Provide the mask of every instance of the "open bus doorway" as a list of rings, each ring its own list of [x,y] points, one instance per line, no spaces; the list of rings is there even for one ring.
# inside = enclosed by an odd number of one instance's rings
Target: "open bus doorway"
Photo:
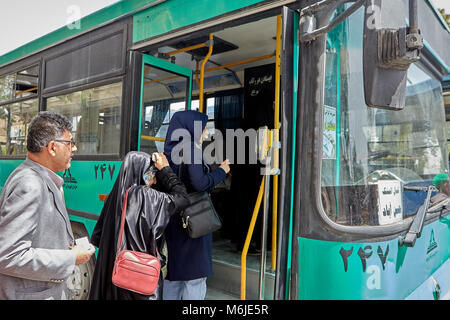
[[[216,209],[221,217],[223,224],[221,229],[213,234],[213,264],[214,276],[208,279],[208,297],[215,288],[231,293],[235,298],[239,297],[241,254],[262,179],[260,162],[255,163],[251,161],[251,153],[258,149],[257,142],[246,136],[244,150],[236,148],[239,138],[227,137],[227,130],[231,130],[236,134],[256,131],[262,127],[274,129],[275,76],[275,58],[277,27],[277,16],[271,16],[213,32],[213,50],[204,67],[203,98],[203,112],[208,115],[208,129],[211,137],[202,145],[205,150],[214,140],[219,130],[223,139],[221,152],[224,159],[220,159],[219,145],[215,145],[216,155],[216,163],[210,165],[212,170],[229,157],[231,170],[225,181],[217,185],[211,196]],[[140,150],[150,153],[157,151],[162,153],[166,133],[171,118],[175,112],[189,108],[195,110],[199,109],[200,66],[208,51],[208,42],[209,34],[191,34],[189,38],[176,41],[145,52],[150,56],[193,71],[191,95],[187,94],[188,88],[184,77],[171,74],[149,65],[144,65],[141,123],[141,133]],[[257,279],[260,266],[261,226],[261,213],[263,209],[262,204],[248,253],[247,262],[248,286],[254,286],[247,289],[249,298],[257,298],[258,283]],[[226,150],[228,139],[234,139],[234,149],[230,157],[230,150]],[[274,281],[274,272],[267,262],[270,281]],[[267,259],[270,260],[271,242],[267,243]],[[270,217],[266,237],[271,238]]]

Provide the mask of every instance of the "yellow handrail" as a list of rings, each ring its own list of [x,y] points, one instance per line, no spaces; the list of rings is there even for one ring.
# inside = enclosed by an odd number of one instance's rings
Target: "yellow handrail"
[[[212,54],[213,49],[213,45],[212,43],[213,39],[213,35],[212,32],[209,36],[209,49],[207,54],[201,64],[200,77],[199,97],[199,112],[203,112],[203,104],[204,100],[203,96],[204,79],[205,67],[206,63]]]
[[[39,88],[35,87],[32,87],[34,88],[30,88],[25,90],[19,91],[14,94],[19,95],[20,95],[20,94],[36,90]]]
[[[165,138],[157,137],[142,135],[141,134],[141,139],[153,141],[158,141],[165,142],[166,139]]]
[[[222,65],[210,68],[205,70],[205,72],[208,72],[216,70],[222,69],[239,65],[257,61],[267,59],[272,57],[276,54],[272,53],[270,54],[258,57],[248,59],[235,62],[224,65]]]
[[[241,300],[245,300],[246,294],[246,259],[250,243],[258,215],[264,191],[265,176],[263,176],[261,184],[254,209],[249,228],[247,235],[242,252],[241,257]]]
[[[201,44],[194,45],[180,49],[172,51],[165,53],[168,55],[172,55],[183,52],[194,50],[200,48],[204,47],[207,45],[204,43],[199,43]]]
[[[230,67],[257,61],[268,59],[275,56],[275,53],[271,53],[271,54],[239,61],[224,65],[222,65],[210,68],[204,70],[205,73]],[[164,81],[173,79],[179,77],[183,77],[179,75],[173,75],[175,76],[171,76],[159,79],[149,80],[144,82],[144,84],[149,84],[151,83]],[[195,79],[198,84],[199,88],[200,86],[198,79],[198,75],[196,75],[196,79]],[[197,71],[198,67],[196,67]]]
[[[281,15],[277,15],[277,20],[276,50],[276,59],[275,82],[275,95],[274,118],[274,135],[273,140],[275,143],[279,141],[279,119],[280,97],[280,73],[281,63],[281,29],[282,19]],[[278,175],[274,175],[273,180],[273,203],[272,228],[272,269],[275,270],[276,268],[277,240],[277,224],[278,192]],[[279,165],[278,158],[279,155],[277,147],[274,150],[274,157],[273,168],[278,169]]]

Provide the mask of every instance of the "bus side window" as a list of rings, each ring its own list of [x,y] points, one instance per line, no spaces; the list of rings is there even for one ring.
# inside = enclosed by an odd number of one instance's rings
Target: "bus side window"
[[[37,113],[39,103],[37,98],[38,90],[39,66],[35,65],[21,70],[17,72],[8,74],[0,77],[0,155],[19,156],[26,154],[26,140],[28,124]],[[19,98],[21,101],[16,102]]]
[[[71,119],[73,128],[72,133],[76,142],[78,155],[119,154],[120,142],[121,104],[122,98],[122,82],[112,84],[89,89],[72,93],[65,95],[48,98],[47,103],[47,110],[61,113]]]

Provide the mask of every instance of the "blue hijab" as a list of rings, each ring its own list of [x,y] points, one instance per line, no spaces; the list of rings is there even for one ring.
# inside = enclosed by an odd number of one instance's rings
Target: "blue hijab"
[[[183,164],[180,177],[189,192],[198,191],[212,191],[216,185],[226,178],[226,172],[220,168],[209,172],[207,166],[203,164],[202,150],[199,142],[202,133],[207,123],[208,117],[200,112],[187,110],[175,113],[170,121],[164,148],[164,152],[173,171],[177,174],[181,158],[178,151],[183,150]],[[173,215],[165,231],[168,248],[168,271],[166,279],[173,281],[185,281],[207,277],[212,275],[212,233],[192,240],[183,229],[180,216]],[[191,162],[186,161],[190,157],[185,153],[191,153]],[[176,129],[185,129],[177,132]]]
[[[178,168],[181,158],[178,151],[183,150],[183,163],[190,163],[201,164],[203,159],[201,149],[199,143],[202,133],[206,126],[208,119],[207,115],[193,110],[187,110],[185,111],[180,111],[175,113],[170,121],[164,146],[164,153],[169,161],[170,166],[175,173],[178,173]],[[174,151],[174,159],[172,159],[172,151]]]

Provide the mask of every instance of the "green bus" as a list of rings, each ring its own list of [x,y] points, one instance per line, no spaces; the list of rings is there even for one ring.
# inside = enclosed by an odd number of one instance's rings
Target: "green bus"
[[[258,143],[249,147],[269,150],[274,161],[265,163],[271,170],[261,171],[261,164],[240,164],[232,161],[231,176],[210,195],[223,220],[223,227],[213,235],[213,276],[208,279],[208,299],[450,299],[450,221],[447,198],[432,185],[437,175],[448,172],[446,127],[442,80],[450,71],[449,30],[429,0],[220,0],[122,0],[82,18],[74,27],[65,26],[0,56],[0,186],[25,158],[27,126],[31,118],[40,110],[52,110],[66,115],[72,122],[77,149],[71,168],[63,172],[65,199],[76,239],[91,234],[125,156],[129,151],[162,152],[167,128],[172,115],[179,110],[193,109],[208,113],[210,132],[225,132],[229,130],[269,128],[270,143]],[[80,266],[68,281],[70,299],[87,299],[95,258],[87,264]],[[250,245],[260,246],[259,255],[247,256]],[[235,247],[242,237],[246,239],[242,254]]]

